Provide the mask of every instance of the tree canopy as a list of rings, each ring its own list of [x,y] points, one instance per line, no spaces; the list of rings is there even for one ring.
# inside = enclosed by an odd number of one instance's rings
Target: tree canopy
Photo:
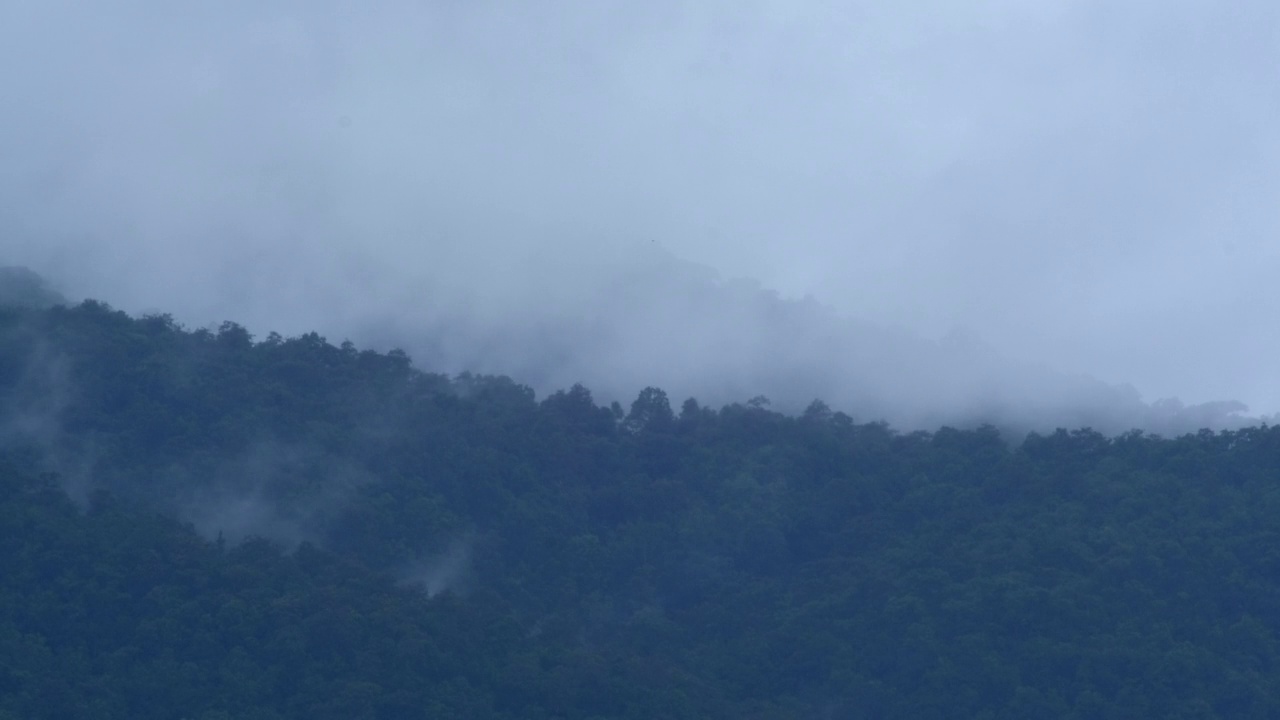
[[[1280,607],[1280,429],[1266,426],[1169,438],[1068,429],[1011,442],[989,426],[902,434],[881,423],[860,424],[818,401],[797,417],[774,412],[762,398],[713,410],[690,398],[676,414],[662,389],[643,389],[628,411],[599,404],[582,385],[542,398],[510,378],[424,372],[402,353],[362,350],[315,335],[257,340],[235,323],[193,332],[164,316],[133,317],[91,301],[74,307],[0,307],[0,400],[5,410],[0,458],[0,717],[193,718],[773,718],[1280,717],[1276,623]]]

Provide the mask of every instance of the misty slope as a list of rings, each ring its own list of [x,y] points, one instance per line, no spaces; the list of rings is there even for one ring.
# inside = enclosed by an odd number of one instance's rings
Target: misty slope
[[[262,540],[227,548],[205,541],[172,520],[129,510],[101,495],[86,514],[79,511],[51,482],[0,463],[0,611],[0,718],[190,718],[194,720],[278,720],[282,718],[450,718],[545,717],[531,701],[513,715],[494,708],[496,690],[566,703],[557,688],[537,688],[506,655],[519,653],[519,629],[493,620],[502,615],[482,598],[443,598],[428,605],[421,596],[306,545],[287,558]],[[568,655],[557,660],[584,676],[593,676]],[[605,687],[622,697],[628,691],[604,678]]]
[[[66,299],[59,293],[48,286],[46,280],[26,267],[9,266],[0,268],[0,306],[10,306],[44,308],[67,303]]]
[[[927,341],[904,331],[844,317],[811,299],[787,300],[749,280],[722,281],[711,271],[652,248],[635,248],[616,259],[581,261],[594,274],[566,278],[564,269],[534,265],[514,285],[512,298],[500,302],[456,290],[466,301],[431,303],[429,292],[413,312],[402,308],[342,325],[349,336],[375,345],[405,347],[427,367],[510,375],[545,393],[581,382],[605,399],[625,401],[645,386],[661,386],[674,397],[692,397],[717,405],[763,394],[781,411],[796,413],[817,397],[863,421],[885,420],[902,429],[932,429],[944,424],[967,426],[990,423],[1019,434],[1065,427],[1092,427],[1110,435],[1136,428],[1165,435],[1256,424],[1239,402],[1212,402],[1186,408],[1175,399],[1147,404],[1134,389],[1007,359],[977,339],[957,335],[940,342]]]
[[[246,313],[248,325],[261,334],[282,325],[301,333],[317,330],[374,348],[407,348],[421,366],[448,373],[473,372],[511,376],[545,394],[581,382],[606,401],[628,402],[641,388],[658,385],[677,398],[694,397],[713,406],[764,395],[782,412],[797,413],[816,397],[862,421],[888,421],[897,428],[930,430],[945,424],[970,427],[989,422],[1017,438],[1028,431],[1048,432],[1060,427],[1090,427],[1111,435],[1135,428],[1167,435],[1258,424],[1243,404],[1226,400],[1187,407],[1175,399],[1146,403],[1135,389],[1004,357],[976,338],[957,333],[939,342],[843,315],[811,299],[787,300],[749,280],[722,281],[714,272],[647,244],[561,255],[514,251],[483,262],[445,257],[440,267],[388,269],[351,262],[351,277],[317,270],[320,280],[306,278],[307,266],[292,267],[288,256],[235,267],[235,290],[194,287],[191,314],[205,317],[209,306]],[[29,278],[13,284],[0,275],[0,293],[28,292]]]
[[[814,404],[792,417],[751,402],[713,410],[690,400],[676,414],[662,390],[646,388],[625,411],[598,406],[581,386],[543,398],[506,378],[423,374],[405,356],[332,345],[316,334],[254,342],[241,326],[188,332],[163,316],[135,319],[94,302],[71,308],[0,310],[0,397],[6,465],[0,468],[0,712],[31,717],[51,698],[102,717],[354,717],[634,718],[951,717],[1273,717],[1280,711],[1273,675],[1280,660],[1280,581],[1274,549],[1280,541],[1280,428],[1264,427],[1163,439],[1132,432],[1112,439],[1089,430],[1033,435],[1014,449],[991,428],[900,434]],[[88,513],[80,516],[37,473],[48,470]],[[155,510],[187,520],[206,537],[150,516]],[[164,678],[163,704],[147,704],[157,678]],[[253,535],[298,550],[282,556]],[[395,591],[392,578],[418,592]]]

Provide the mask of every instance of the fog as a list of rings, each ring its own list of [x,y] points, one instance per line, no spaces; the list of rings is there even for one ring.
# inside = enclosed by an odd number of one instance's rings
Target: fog
[[[805,2],[453,3],[228,2],[198,10],[145,1],[102,4],[17,0],[0,7],[0,263],[30,266],[71,297],[96,297],[131,312],[169,312],[193,327],[233,319],[256,333],[320,331],[332,339],[406,348],[426,370],[506,372],[544,392],[582,380],[602,399],[627,400],[647,384],[712,403],[766,394],[778,408],[799,408],[817,396],[863,420],[884,417],[907,427],[991,417],[1034,426],[1156,427],[1173,412],[1177,428],[1237,422],[1238,405],[1161,404],[1243,401],[1253,416],[1280,412],[1279,339],[1280,213],[1280,9],[1271,3],[1002,2],[921,4]]]

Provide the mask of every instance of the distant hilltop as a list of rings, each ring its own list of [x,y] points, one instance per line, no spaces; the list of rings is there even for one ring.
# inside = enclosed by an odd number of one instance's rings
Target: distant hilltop
[[[0,306],[13,306],[43,308],[67,304],[67,300],[62,294],[51,288],[43,277],[28,268],[19,266],[0,266]]]

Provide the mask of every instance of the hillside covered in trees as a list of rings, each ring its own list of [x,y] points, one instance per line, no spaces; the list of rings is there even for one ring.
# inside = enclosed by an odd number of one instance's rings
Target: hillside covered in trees
[[[882,423],[861,424],[817,401],[799,415],[772,412],[763,397],[714,409],[646,388],[629,407],[598,405],[581,385],[541,398],[509,377],[439,375],[415,368],[407,355],[332,344],[316,334],[255,340],[239,325],[189,331],[165,315],[134,318],[94,301],[72,307],[8,306],[0,316],[0,718],[725,718],[1264,718],[1280,716],[1280,428],[1258,427],[1169,438],[1074,429],[1010,439],[990,427],[901,433]]]

